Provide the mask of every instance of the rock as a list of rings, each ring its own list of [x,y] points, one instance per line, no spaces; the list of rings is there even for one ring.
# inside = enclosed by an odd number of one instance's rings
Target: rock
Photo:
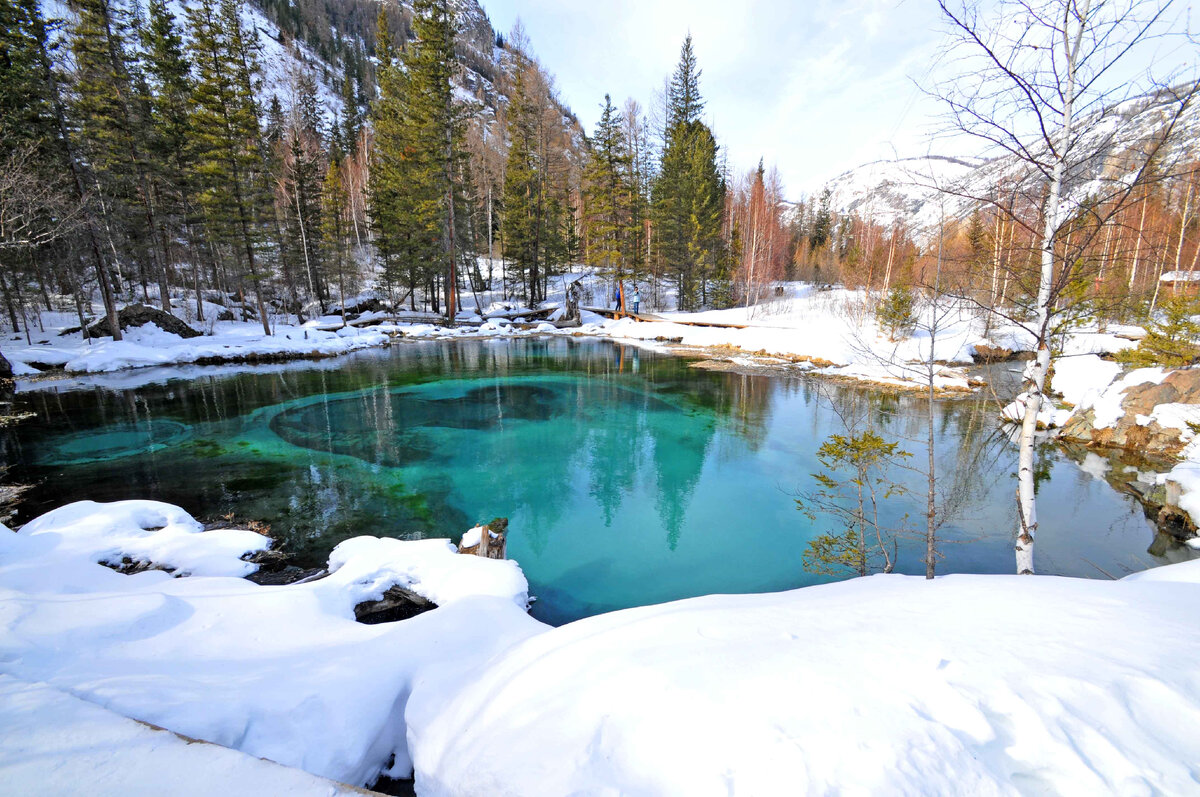
[[[1033,352],[1023,351],[1016,351],[1003,347],[984,344],[975,344],[972,356],[976,363],[993,363],[1032,359]]]
[[[327,571],[321,568],[313,568],[307,569],[292,565],[287,565],[277,570],[260,570],[245,577],[248,581],[265,586],[285,585],[317,580],[328,575]]]
[[[434,603],[412,591],[395,584],[387,590],[381,600],[364,602],[355,606],[355,617],[358,622],[366,624],[376,624],[407,619],[438,607]]]
[[[390,311],[389,307],[377,297],[364,297],[355,302],[347,302],[345,309],[347,316],[354,315],[360,315],[371,312],[385,312]],[[328,314],[338,314],[342,311],[339,304],[335,304]]]
[[[164,331],[186,338],[200,337],[202,333],[193,329],[180,319],[159,309],[139,304],[123,307],[118,314],[119,324],[122,330],[150,323],[154,324]],[[88,327],[88,336],[94,338],[105,337],[112,334],[107,317],[103,317]]]
[[[1185,431],[1173,426],[1162,426],[1156,420],[1141,424],[1137,419],[1152,415],[1156,406],[1163,404],[1195,404],[1200,418],[1200,369],[1182,369],[1170,372],[1160,384],[1147,382],[1125,388],[1121,404],[1124,413],[1113,426],[1096,428],[1094,410],[1090,409],[1075,413],[1064,426],[1060,436],[1065,439],[1084,443],[1092,447],[1122,448],[1152,459],[1170,459],[1176,457],[1186,446]]]

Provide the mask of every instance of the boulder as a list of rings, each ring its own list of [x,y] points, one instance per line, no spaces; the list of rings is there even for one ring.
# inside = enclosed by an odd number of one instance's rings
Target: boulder
[[[1164,425],[1149,417],[1159,405],[1175,404],[1196,405],[1196,416],[1200,419],[1200,369],[1181,369],[1169,373],[1161,383],[1146,382],[1125,388],[1121,402],[1123,414],[1112,426],[1095,427],[1095,409],[1088,409],[1075,413],[1063,427],[1060,438],[1080,442],[1092,447],[1117,448],[1133,451],[1144,457],[1164,460],[1177,457],[1192,437],[1191,431],[1172,425]]]
[[[186,338],[193,338],[203,335],[178,318],[159,309],[140,304],[123,307],[118,314],[119,324],[122,330],[150,323],[154,324],[164,331]],[[88,327],[88,335],[93,338],[105,337],[112,334],[107,317],[102,317]]]
[[[976,344],[973,348],[972,358],[977,363],[993,363],[1032,359],[1034,352],[1026,351],[1016,351],[1003,347],[984,344]]]

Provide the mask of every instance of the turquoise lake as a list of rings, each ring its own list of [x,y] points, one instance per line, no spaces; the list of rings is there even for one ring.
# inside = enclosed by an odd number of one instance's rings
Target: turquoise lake
[[[72,500],[151,498],[177,503],[202,520],[225,516],[266,521],[302,564],[318,566],[337,542],[356,535],[457,538],[475,522],[510,517],[509,556],[520,563],[530,582],[535,616],[554,624],[610,610],[705,594],[781,590],[828,580],[805,572],[801,560],[807,542],[833,525],[824,516],[812,521],[796,508],[796,494],[813,489],[817,447],[830,433],[843,431],[829,401],[855,401],[883,432],[924,462],[925,403],[905,394],[836,387],[802,376],[755,376],[693,368],[689,360],[602,341],[554,339],[409,343],[332,360],[244,370],[198,368],[138,376],[141,387],[122,388],[109,377],[18,394],[20,404],[39,417],[4,432],[4,458],[12,481],[34,483],[15,523]],[[957,509],[945,526],[941,573],[1007,573],[1013,570],[1012,540],[1016,448],[996,429],[994,404],[973,398],[935,402],[935,434],[941,489]],[[1138,505],[1049,445],[1041,450],[1039,572],[1092,577],[1118,576],[1168,561],[1147,552],[1156,535]],[[924,475],[892,470],[914,494],[889,499],[883,511],[888,524],[920,526],[924,520]],[[900,537],[898,571],[923,575],[923,539]]]

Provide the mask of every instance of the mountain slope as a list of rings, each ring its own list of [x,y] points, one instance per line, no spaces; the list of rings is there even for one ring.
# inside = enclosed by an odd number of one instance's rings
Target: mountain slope
[[[922,238],[934,231],[944,211],[947,218],[964,218],[989,197],[1019,195],[1036,202],[1044,179],[1023,160],[1012,155],[987,160],[936,156],[872,162],[848,171],[829,182],[832,208],[841,213],[855,213],[884,225],[902,223]],[[1147,152],[1165,135],[1175,96],[1166,91],[1130,99],[1081,122],[1077,150],[1093,154],[1073,173],[1066,175],[1064,189],[1069,202],[1077,204],[1103,195],[1133,179]],[[1156,164],[1159,171],[1168,172],[1200,157],[1200,105],[1194,103],[1185,110],[1160,151]]]

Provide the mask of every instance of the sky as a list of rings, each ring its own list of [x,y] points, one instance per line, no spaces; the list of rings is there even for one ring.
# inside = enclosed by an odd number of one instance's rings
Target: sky
[[[931,154],[970,154],[945,151],[928,139],[937,108],[913,82],[926,82],[944,38],[935,3],[925,0],[517,0],[481,0],[497,32],[508,32],[519,17],[539,59],[555,77],[561,95],[591,134],[607,92],[619,108],[629,96],[649,107],[678,62],[681,45],[689,30],[702,74],[700,87],[707,104],[705,114],[735,169],[744,172],[763,160],[778,167],[790,199],[818,192],[825,181],[851,168],[877,159]]]

